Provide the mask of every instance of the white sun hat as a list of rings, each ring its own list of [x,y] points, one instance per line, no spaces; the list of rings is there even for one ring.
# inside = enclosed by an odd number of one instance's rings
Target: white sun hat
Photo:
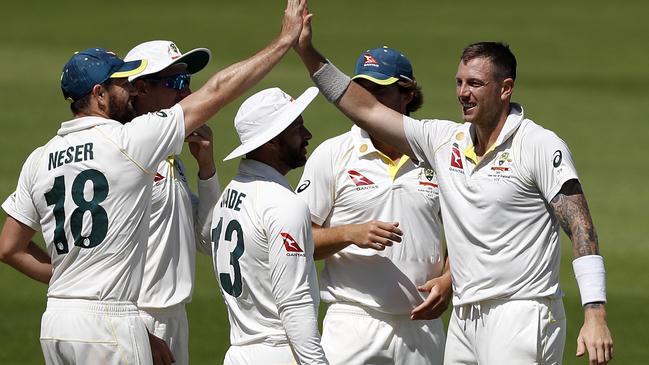
[[[263,90],[251,96],[242,103],[235,117],[234,125],[239,137],[241,145],[234,149],[223,161],[242,156],[269,141],[278,135],[294,122],[318,94],[318,88],[311,87],[306,90],[296,100],[278,88],[271,88]]]
[[[146,69],[141,73],[135,76],[129,77],[129,81],[148,75],[157,73],[173,64],[182,63],[187,64],[187,73],[194,74],[204,68],[209,62],[211,58],[211,53],[209,49],[203,48],[197,48],[183,54],[173,42],[165,40],[155,40],[142,43],[131,49],[123,60],[136,60],[147,59],[147,64]]]

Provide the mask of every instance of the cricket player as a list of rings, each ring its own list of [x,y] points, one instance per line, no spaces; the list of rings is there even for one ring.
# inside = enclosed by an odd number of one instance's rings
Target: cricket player
[[[194,284],[195,256],[197,251],[211,255],[210,227],[213,207],[221,194],[213,156],[211,129],[205,124],[186,138],[191,153],[198,165],[198,197],[194,194],[188,184],[183,162],[178,155],[170,155],[158,165],[152,190],[150,229],[143,278],[137,305],[149,332],[165,341],[178,365],[189,364],[188,340],[189,332],[185,304],[191,301]],[[208,64],[211,54],[208,49],[198,48],[183,54],[173,41],[157,40],[142,43],[133,48],[125,57],[125,61],[147,59],[147,65],[143,72],[129,78],[137,92],[133,104],[137,116],[169,108],[191,94],[190,83],[192,75],[198,72]]]
[[[244,101],[236,115],[234,123],[242,144],[230,153],[224,160],[246,155],[240,162],[238,173],[225,189],[215,209],[212,224],[213,258],[214,268],[229,315],[231,345],[225,356],[224,365],[264,364],[269,365],[306,364],[328,364],[321,346],[317,324],[318,298],[313,252],[313,241],[308,207],[292,190],[284,175],[292,169],[303,166],[306,161],[306,147],[312,136],[304,125],[301,114],[319,92],[312,86],[295,100],[278,88],[262,90]]]
[[[185,139],[225,105],[258,82],[294,44],[300,32],[306,4],[299,0],[288,0],[280,35],[257,54],[216,74],[200,89],[171,108],[135,118],[131,103],[136,91],[126,79],[143,71],[147,60],[125,62],[106,49],[90,48],[75,54],[62,69],[61,88],[65,99],[69,101],[74,118],[62,124],[56,136],[29,156],[22,169],[16,190],[2,205],[8,216],[0,234],[0,259],[29,276],[49,284],[47,307],[42,319],[40,336],[46,364],[151,364],[152,358],[146,329],[135,305],[140,291],[148,236],[152,187],[157,166],[168,156],[179,153]],[[48,255],[30,241],[39,228],[43,233],[51,262],[46,259]],[[172,360],[168,358],[158,362],[168,364]]]
[[[433,170],[419,167],[407,156],[354,125],[349,132],[323,142],[308,159],[297,193],[309,204],[314,233],[316,259],[325,258],[325,264],[320,276],[321,298],[330,304],[325,317],[322,345],[331,364],[443,364],[445,335],[442,322],[438,317],[446,308],[451,298],[451,278],[448,269],[443,276],[444,264],[438,182]],[[399,51],[385,46],[364,51],[357,59],[353,81],[374,95],[384,105],[406,116],[417,110],[423,103],[422,92],[415,79],[410,61]]]
[[[606,321],[605,271],[590,213],[568,147],[559,137],[525,117],[522,106],[511,101],[516,75],[516,60],[507,46],[501,43],[483,42],[470,45],[463,52],[456,75],[456,91],[465,123],[461,124],[440,120],[414,120],[382,105],[367,91],[353,83],[315,50],[311,43],[310,19],[307,19],[296,49],[324,95],[360,127],[437,172],[445,231],[453,280],[454,299],[445,352],[445,364],[497,364],[562,363],[566,323],[559,284],[559,227],[563,228],[573,243],[573,266],[581,294],[585,318],[578,337],[577,357],[588,351],[590,364],[606,364],[613,355],[612,339]]]

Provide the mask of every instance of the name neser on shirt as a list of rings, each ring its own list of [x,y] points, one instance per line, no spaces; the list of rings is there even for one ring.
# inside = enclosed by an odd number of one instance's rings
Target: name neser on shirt
[[[49,157],[48,170],[52,170],[61,166],[68,163],[85,161],[94,159],[93,148],[93,143],[86,143],[84,144],[75,146],[71,146],[63,150],[56,151],[50,152]]]

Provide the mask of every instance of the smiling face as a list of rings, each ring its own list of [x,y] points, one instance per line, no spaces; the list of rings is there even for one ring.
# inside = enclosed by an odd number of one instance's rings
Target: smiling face
[[[462,115],[465,122],[473,123],[477,126],[487,126],[497,124],[504,111],[509,109],[509,102],[513,85],[513,81],[510,77],[500,81],[494,70],[494,66],[488,57],[478,57],[466,61],[461,60],[458,66],[456,77],[456,94],[462,110]]]

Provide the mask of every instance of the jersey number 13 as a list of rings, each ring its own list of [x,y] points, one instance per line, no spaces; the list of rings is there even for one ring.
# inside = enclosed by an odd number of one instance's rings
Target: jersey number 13
[[[233,234],[236,233],[236,245],[233,251],[229,252],[229,262],[233,269],[234,278],[233,279],[229,272],[224,273],[220,271],[218,267],[216,268],[219,276],[219,281],[223,290],[228,294],[235,297],[239,297],[242,292],[242,280],[241,271],[239,263],[239,258],[243,255],[245,247],[244,246],[243,231],[240,223],[236,220],[231,220],[227,225],[225,230],[224,237],[224,241],[232,242]],[[212,231],[211,237],[213,242],[215,245],[213,254],[217,256],[219,244],[223,226],[223,216],[219,220],[218,224]]]

